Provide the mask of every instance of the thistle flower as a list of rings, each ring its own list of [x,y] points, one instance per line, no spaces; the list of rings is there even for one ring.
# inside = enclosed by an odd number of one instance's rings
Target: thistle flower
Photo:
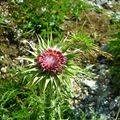
[[[74,63],[73,58],[75,55],[75,53],[72,53],[70,52],[66,43],[66,39],[62,40],[56,45],[52,39],[51,40],[47,40],[47,42],[41,38],[40,38],[37,36],[39,44],[32,43],[28,42],[32,49],[32,51],[28,50],[27,50],[31,55],[32,56],[19,58],[20,59],[25,60],[30,62],[30,63],[27,68],[28,69],[23,72],[28,73],[25,75],[32,75],[31,80],[29,80],[29,83],[35,84],[39,84],[41,88],[42,88],[45,90],[47,88],[48,84],[52,87],[50,88],[60,88],[61,85],[65,85],[70,86],[71,80],[74,76],[79,70],[79,67]]]
[[[46,50],[42,52],[44,53],[39,54],[37,57],[36,61],[38,65],[38,67],[44,71],[46,71],[50,73],[54,73],[55,74],[59,72],[62,72],[63,68],[64,69],[66,62],[66,58],[61,51],[56,49],[49,48]]]

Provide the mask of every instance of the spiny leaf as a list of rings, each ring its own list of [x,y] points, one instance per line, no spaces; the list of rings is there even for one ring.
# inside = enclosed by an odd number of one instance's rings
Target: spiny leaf
[[[15,59],[20,60],[25,60],[33,63],[34,61],[34,59],[33,58],[25,57],[19,57]]]
[[[28,43],[33,50],[34,51],[36,52],[37,50],[36,46],[35,45],[35,44],[28,42]]]
[[[37,52],[33,52],[29,50],[25,49],[27,51],[33,55],[33,56],[37,57]]]
[[[46,79],[45,86],[44,87],[44,91],[45,91],[49,83],[50,83],[51,79]]]
[[[36,68],[30,68],[32,69],[25,70],[24,73],[35,71],[37,72],[39,70]]]

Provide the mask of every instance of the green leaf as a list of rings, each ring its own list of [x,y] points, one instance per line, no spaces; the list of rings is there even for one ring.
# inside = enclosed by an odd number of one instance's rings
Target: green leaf
[[[25,60],[33,63],[34,62],[35,62],[33,58],[27,57],[19,57],[15,59],[20,60]]]

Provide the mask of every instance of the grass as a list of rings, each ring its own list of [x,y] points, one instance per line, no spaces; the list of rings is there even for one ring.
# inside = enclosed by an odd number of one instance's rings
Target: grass
[[[30,80],[27,78],[25,79],[23,75],[19,73],[15,77],[14,75],[14,79],[12,79],[13,77],[3,82],[2,83],[0,87],[0,96],[1,100],[0,101],[0,118],[3,120],[25,120],[23,119],[32,120],[36,120],[40,119],[41,120],[46,118],[46,120],[48,115],[49,117],[48,119],[52,120],[55,119],[71,118],[71,120],[74,119],[73,116],[73,112],[69,105],[67,98],[62,95],[57,97],[55,91],[51,97],[52,97],[52,99],[50,107],[49,104],[50,99],[46,99],[48,98],[49,93],[46,97],[46,94],[40,94],[39,91],[39,86],[34,86],[33,88],[29,88],[26,84],[26,79]],[[16,74],[16,70],[11,72],[15,72]],[[47,113],[46,111],[47,109]],[[47,100],[47,103],[46,101]]]
[[[73,1],[65,0],[55,1],[53,0],[49,1],[35,0],[37,1],[28,0],[30,1],[26,0],[24,2],[19,5],[14,3],[10,4],[11,7],[9,11],[11,15],[13,22],[16,23],[18,28],[23,30],[22,35],[22,36],[26,37],[24,36],[28,37],[29,35],[33,37],[34,33],[41,33],[42,37],[47,34],[49,34],[49,31],[54,31],[52,32],[55,33],[56,36],[58,33],[62,34],[62,31],[59,26],[61,26],[59,25],[65,21],[65,20],[70,19],[78,20],[80,16],[81,13],[87,9],[88,9],[89,6],[85,3],[81,1]],[[27,14],[28,13],[30,14]]]
[[[120,63],[119,61],[120,59],[120,51],[119,53],[120,49],[119,45],[120,43],[120,34],[118,31],[117,35],[115,31],[114,36],[114,38],[109,41],[109,51],[112,55],[113,56],[113,60],[110,64],[110,71],[112,78],[112,84],[114,91],[115,89],[115,94],[119,94],[120,94],[120,93],[118,93],[118,91],[120,88],[120,79],[119,81],[120,75],[118,74],[120,71],[119,67]]]

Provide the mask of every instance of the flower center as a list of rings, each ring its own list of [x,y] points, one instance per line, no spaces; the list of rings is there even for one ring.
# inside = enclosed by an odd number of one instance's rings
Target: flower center
[[[65,66],[66,62],[66,59],[62,52],[58,50],[55,50],[51,48],[48,49],[44,51],[39,55],[38,56],[36,60],[37,63],[40,68],[44,71],[50,72],[54,73],[61,72]]]
[[[55,66],[58,62],[57,58],[54,57],[56,56],[46,56],[45,59],[46,65],[48,65],[50,67]]]

